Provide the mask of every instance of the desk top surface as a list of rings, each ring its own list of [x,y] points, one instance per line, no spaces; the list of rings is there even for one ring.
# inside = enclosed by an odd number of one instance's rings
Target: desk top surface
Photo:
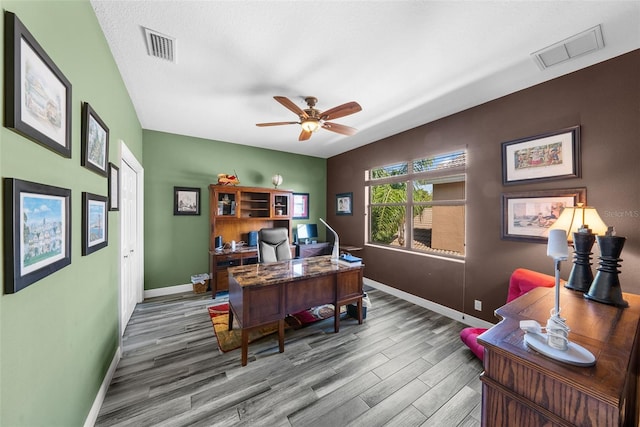
[[[343,262],[332,262],[330,255],[326,255],[271,263],[256,264],[232,267],[228,269],[229,277],[237,282],[241,287],[254,286],[258,285],[262,286],[332,274],[344,271],[361,269],[364,265],[348,265]]]

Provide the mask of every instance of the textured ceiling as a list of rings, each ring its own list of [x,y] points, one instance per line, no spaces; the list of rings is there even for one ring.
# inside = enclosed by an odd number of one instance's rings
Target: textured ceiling
[[[551,79],[640,48],[640,1],[214,1],[90,0],[128,90],[143,128],[326,158]],[[351,101],[358,101],[363,111],[334,121],[360,130],[352,137],[320,129],[308,141],[298,142],[300,128],[297,124],[274,127],[255,127],[260,122],[297,121],[297,116],[272,99],[274,95],[286,96],[305,109],[304,96],[317,96],[320,111]],[[530,54],[600,24],[606,48],[541,71]],[[144,26],[176,39],[176,64],[147,55]]]

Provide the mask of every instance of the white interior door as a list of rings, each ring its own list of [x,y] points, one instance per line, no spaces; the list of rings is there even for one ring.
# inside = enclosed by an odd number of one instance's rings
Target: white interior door
[[[120,335],[122,336],[137,303],[142,301],[143,289],[143,259],[142,216],[143,212],[142,205],[142,196],[143,172],[141,166],[123,143],[122,148],[122,160],[120,169],[121,191],[120,213],[121,217],[121,260],[120,311]]]

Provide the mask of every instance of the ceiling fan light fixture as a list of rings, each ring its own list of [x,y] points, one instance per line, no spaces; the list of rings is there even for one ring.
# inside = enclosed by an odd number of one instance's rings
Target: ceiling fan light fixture
[[[306,131],[310,132],[314,132],[319,129],[320,125],[318,120],[314,118],[310,118],[303,120],[301,123],[301,127]]]

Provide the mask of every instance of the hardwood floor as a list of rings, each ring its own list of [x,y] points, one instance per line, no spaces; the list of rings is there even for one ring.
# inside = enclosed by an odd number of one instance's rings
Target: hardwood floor
[[[331,426],[480,426],[481,374],[482,365],[460,341],[459,332],[465,325],[375,289],[368,291],[373,307],[369,309],[363,326],[349,318],[342,320],[340,332],[333,334],[333,319],[327,319],[298,330],[287,330],[285,334],[285,353],[278,353],[277,335],[271,335],[249,345],[249,364],[243,368],[240,364],[240,350],[220,353],[206,307],[226,299],[212,300],[209,294],[182,294],[150,299],[138,305],[125,332],[122,357],[98,417],[97,426]]]

